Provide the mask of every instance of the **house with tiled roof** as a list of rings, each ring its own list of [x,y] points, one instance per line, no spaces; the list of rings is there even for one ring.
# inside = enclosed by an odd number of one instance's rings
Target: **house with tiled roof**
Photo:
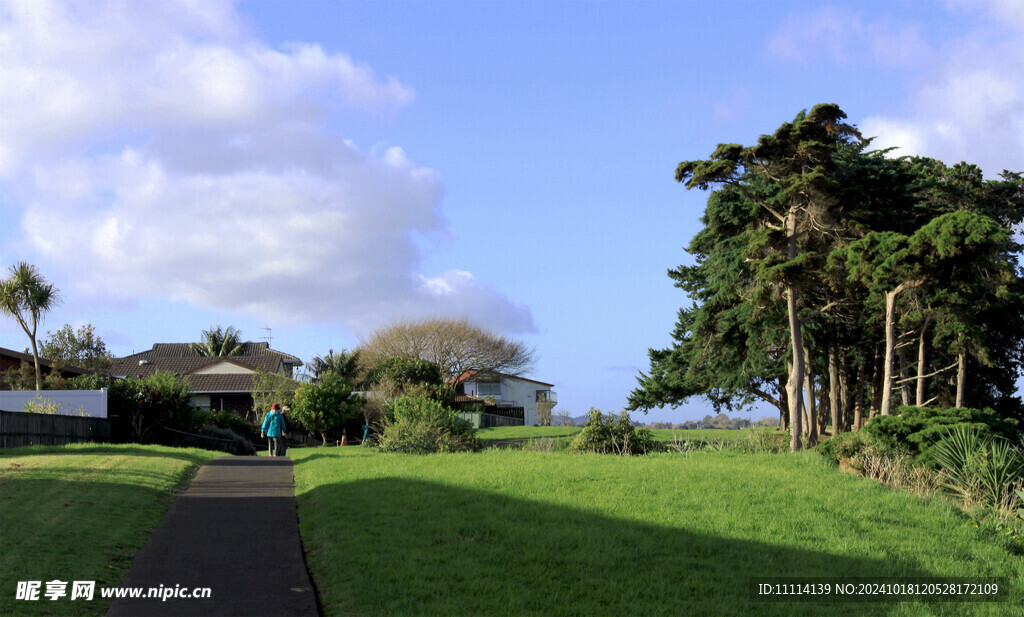
[[[27,349],[22,353],[14,350],[0,347],[0,390],[9,387],[5,382],[4,376],[7,371],[19,369],[23,363],[34,366],[34,359]],[[39,361],[41,372],[45,375],[54,371],[58,372],[62,377],[70,378],[91,373],[91,371],[40,357]]]
[[[220,357],[193,356],[188,343],[157,343],[149,350],[113,360],[110,373],[116,377],[144,379],[158,370],[171,372],[186,380],[191,388],[193,405],[205,409],[245,414],[253,409],[253,379],[259,372],[274,373],[294,379],[294,370],[304,364],[299,358],[270,348],[267,342],[245,342],[239,355]]]
[[[449,384],[455,387],[457,403],[478,402],[485,404],[484,413],[503,415],[503,409],[521,409],[523,423],[529,426],[537,423],[536,410],[538,403],[548,403],[557,404],[557,395],[552,389],[555,385],[519,376],[507,375],[502,373],[471,370],[449,380]]]

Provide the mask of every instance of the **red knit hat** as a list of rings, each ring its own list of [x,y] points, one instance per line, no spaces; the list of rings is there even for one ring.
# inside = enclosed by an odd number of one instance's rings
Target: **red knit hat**
[[[271,407],[272,410],[276,410],[280,409],[279,404],[277,403],[273,403]]]

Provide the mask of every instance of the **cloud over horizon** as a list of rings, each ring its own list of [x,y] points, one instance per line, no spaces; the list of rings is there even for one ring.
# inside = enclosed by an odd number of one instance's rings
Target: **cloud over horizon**
[[[441,205],[444,188],[438,172],[414,163],[400,146],[379,145],[366,152],[325,128],[328,119],[342,113],[392,113],[413,102],[415,90],[339,53],[301,42],[274,50],[248,33],[232,4],[225,2],[182,3],[2,2],[0,10],[0,178],[21,213],[21,241],[52,264],[65,268],[83,291],[120,297],[154,296],[296,322],[326,321],[360,331],[397,316],[440,314],[471,317],[488,326],[511,333],[536,331],[530,309],[460,269],[429,276],[421,272],[421,240],[449,237]]]
[[[788,17],[777,32],[767,39],[767,50],[780,59],[805,63],[827,60],[839,67],[865,64],[903,72],[901,79],[907,84],[905,100],[888,102],[885,106],[896,108],[898,112],[870,115],[858,123],[863,135],[877,137],[873,145],[880,148],[897,147],[893,155],[919,155],[937,158],[951,165],[963,161],[979,165],[988,177],[996,177],[1002,170],[1024,171],[1024,5],[1014,0],[989,0],[984,2],[941,5],[960,22],[960,32],[936,46],[928,43],[924,25],[898,24],[881,19],[873,20],[858,12],[830,7]]]

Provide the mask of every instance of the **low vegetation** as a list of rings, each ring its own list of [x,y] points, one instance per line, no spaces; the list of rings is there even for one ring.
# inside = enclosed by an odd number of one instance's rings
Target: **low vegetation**
[[[478,450],[482,445],[475,436],[475,431],[469,422],[459,417],[458,412],[424,393],[399,396],[389,407],[389,415],[382,420],[378,445],[379,451],[397,453],[422,454],[438,452],[458,452]]]
[[[181,488],[185,487],[198,467],[217,455],[210,451],[138,445],[75,445],[60,447],[37,447],[0,450],[0,590],[0,615],[104,615],[110,603],[97,597],[92,601],[46,600],[34,603],[14,600],[17,581],[94,580],[98,587],[119,585],[135,555]]]

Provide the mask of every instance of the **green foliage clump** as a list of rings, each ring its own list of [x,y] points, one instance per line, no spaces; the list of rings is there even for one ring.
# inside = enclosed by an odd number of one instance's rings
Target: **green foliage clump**
[[[1006,440],[992,435],[975,426],[960,424],[952,429],[931,448],[932,459],[943,472],[943,486],[959,495],[966,505],[978,504],[988,507],[997,508],[1011,501],[1014,486],[1024,475],[1024,456]]]
[[[789,444],[788,442],[789,436],[777,431],[769,429],[751,429],[747,438],[742,444],[742,449],[747,452],[754,453],[780,453],[788,451]]]
[[[476,451],[482,447],[471,424],[459,416],[458,412],[425,393],[398,396],[389,406],[389,415],[381,423],[378,445],[381,451],[420,454],[443,452]]]
[[[593,453],[627,455],[638,455],[663,450],[662,445],[655,440],[650,430],[643,427],[637,428],[631,422],[628,412],[602,414],[600,410],[591,407],[588,418],[583,430],[574,439],[568,451],[576,453]]]
[[[162,429],[187,432],[198,428],[195,424],[195,410],[191,404],[190,384],[171,373],[164,371],[157,371],[143,380],[129,378],[112,382],[108,389],[108,413],[119,425],[118,429],[127,431],[129,440],[141,443],[163,443],[174,442],[177,438]]]
[[[393,356],[382,361],[372,368],[365,379],[368,384],[373,384],[389,379],[397,383],[408,385],[413,384],[420,384],[441,385],[443,381],[440,369],[436,363],[425,360],[397,356]]]
[[[291,417],[309,430],[319,434],[323,443],[327,442],[327,432],[339,427],[345,419],[354,413],[359,401],[351,399],[352,387],[351,383],[335,373],[329,372],[320,376],[317,381],[302,384],[295,393]]]
[[[874,417],[863,429],[867,436],[874,439],[875,445],[883,450],[905,451],[916,463],[936,467],[932,452],[933,446],[951,430],[959,426],[975,427],[984,438],[1000,437],[1012,440],[1015,436],[1015,420],[1001,417],[991,409],[953,408],[936,408],[904,406],[897,409],[897,414]]]
[[[36,390],[35,373],[33,364],[23,361],[17,366],[0,373],[0,381],[5,389],[20,391]],[[42,390],[52,390],[75,389],[70,386],[70,380],[64,377],[57,366],[41,371],[41,380],[40,385]]]
[[[857,431],[853,432],[843,432],[820,444],[815,449],[826,458],[836,461],[852,459],[865,452],[880,453],[878,443],[872,435],[864,431]]]
[[[68,389],[77,390],[97,390],[105,388],[110,388],[111,384],[118,380],[110,376],[97,373],[75,376],[68,380]]]

